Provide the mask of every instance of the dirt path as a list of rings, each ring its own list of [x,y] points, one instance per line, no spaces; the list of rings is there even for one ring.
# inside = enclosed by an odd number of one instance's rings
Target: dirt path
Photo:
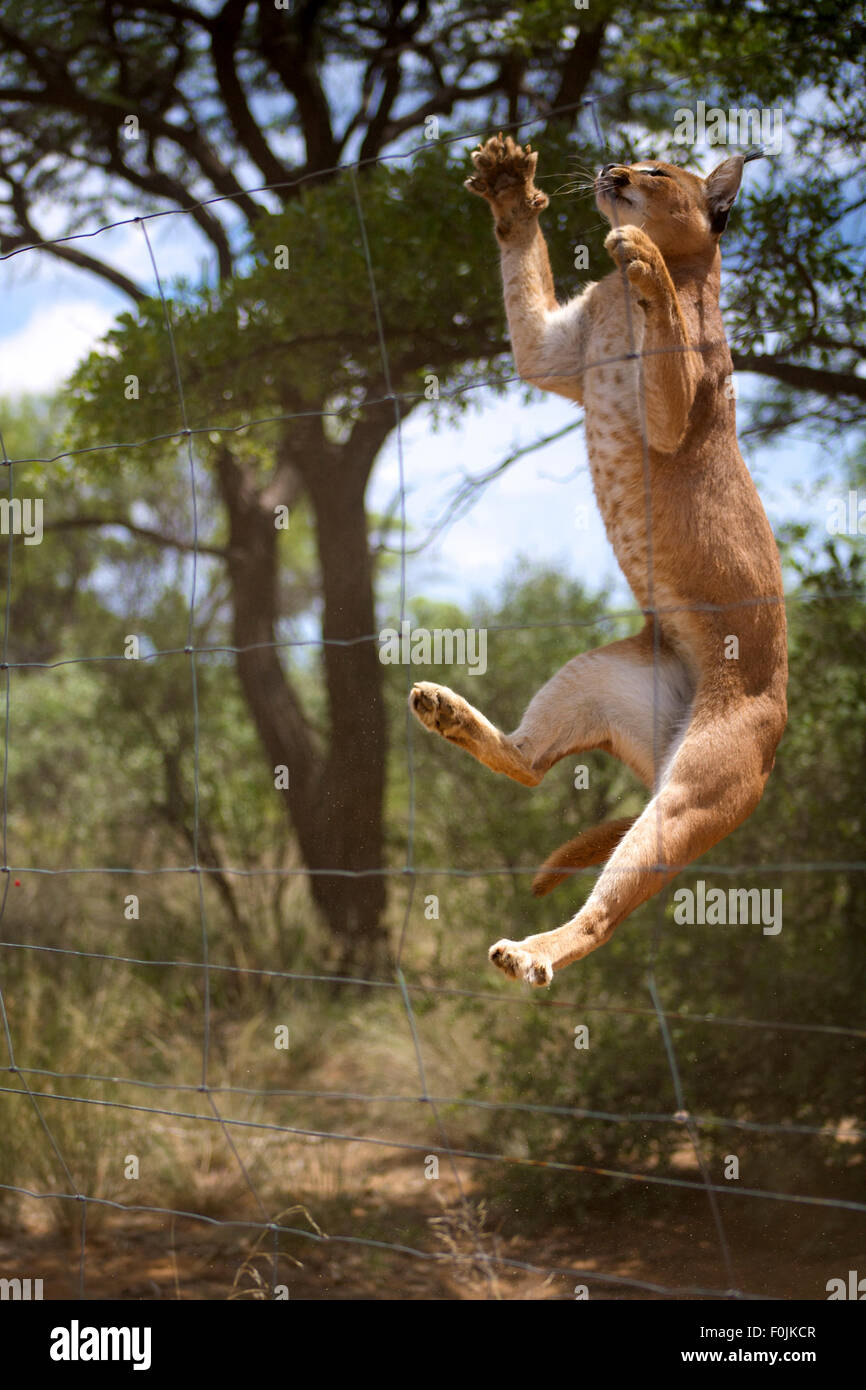
[[[87,1242],[83,1275],[86,1300],[213,1299],[267,1297],[271,1277],[270,1237],[256,1249],[254,1238],[243,1230],[146,1215],[112,1214]],[[532,1239],[525,1236],[486,1239],[484,1246],[502,1258],[551,1269],[574,1268],[676,1288],[696,1285],[711,1290],[725,1287],[719,1248],[700,1213],[692,1220],[627,1224],[598,1218],[582,1221],[579,1232],[558,1228]],[[471,1300],[490,1297],[490,1277],[477,1265],[444,1258],[427,1260],[370,1247],[339,1242],[314,1243],[294,1238],[280,1257],[278,1279],[293,1300]],[[845,1240],[838,1231],[830,1238],[819,1213],[797,1213],[798,1241],[808,1252],[787,1258],[777,1232],[753,1229],[748,1244],[746,1227],[730,1233],[738,1286],[751,1294],[800,1299],[826,1299],[826,1279],[862,1265],[862,1244],[855,1229]],[[80,1245],[50,1230],[17,1234],[0,1233],[0,1276],[42,1278],[45,1299],[78,1298]],[[574,1299],[577,1280],[572,1275],[544,1274],[496,1266],[495,1295],[510,1300]],[[590,1299],[647,1300],[665,1295],[625,1285],[587,1280]],[[394,1208],[394,1227],[401,1232],[414,1224],[423,1231],[424,1211]],[[422,1246],[429,1253],[446,1250],[441,1240],[429,1238]],[[472,1241],[458,1247],[472,1253]]]

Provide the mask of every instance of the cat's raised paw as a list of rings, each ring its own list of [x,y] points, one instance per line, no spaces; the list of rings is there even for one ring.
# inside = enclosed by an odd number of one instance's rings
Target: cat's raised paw
[[[506,231],[517,221],[524,221],[544,209],[549,201],[548,196],[534,186],[533,182],[538,156],[527,144],[525,150],[509,136],[492,136],[471,154],[475,172],[464,182],[467,189],[483,197],[491,204],[497,217],[497,230]]]

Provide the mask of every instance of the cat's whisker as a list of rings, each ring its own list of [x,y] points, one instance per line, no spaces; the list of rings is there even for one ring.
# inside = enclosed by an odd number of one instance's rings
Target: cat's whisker
[[[566,191],[584,196],[595,192],[595,185],[581,182],[576,182],[568,179],[555,190],[556,194]]]
[[[575,161],[575,171],[579,174],[581,174],[591,179],[595,177],[594,171],[586,166],[579,163],[580,162]]]
[[[589,185],[572,182],[566,182],[553,192],[551,196],[556,196],[566,193],[576,195],[580,198],[588,196],[594,192],[594,185]]]
[[[602,219],[588,228],[581,229],[578,235],[588,236],[592,234],[596,231],[610,226],[606,219]]]

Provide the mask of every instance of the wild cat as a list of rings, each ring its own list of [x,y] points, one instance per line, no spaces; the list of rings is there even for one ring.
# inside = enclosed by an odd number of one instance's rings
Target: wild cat
[[[504,734],[453,690],[425,681],[414,686],[409,705],[421,722],[492,769],[534,787],[558,759],[589,749],[605,749],[626,763],[653,793],[640,817],[614,820],[582,833],[551,855],[532,885],[542,895],[578,867],[605,864],[584,906],[560,928],[518,941],[500,940],[489,950],[492,962],[515,979],[546,986],[556,971],[603,945],[622,921],[677,873],[746,819],[760,801],[786,721],[786,627],[780,561],[770,526],[737,444],[730,358],[719,307],[720,239],[741,182],[746,155],[727,158],[706,179],[660,160],[604,166],[594,183],[596,205],[613,227],[604,244],[617,268],[564,305],[558,304],[539,216],[549,200],[533,183],[538,155],[499,135],[472,153],[475,170],[465,186],[487,200],[493,212],[510,334],[518,373],[528,382],[583,404],[588,455],[597,503],[621,568],[647,620],[641,633],[573,658],[534,696],[514,734]]]

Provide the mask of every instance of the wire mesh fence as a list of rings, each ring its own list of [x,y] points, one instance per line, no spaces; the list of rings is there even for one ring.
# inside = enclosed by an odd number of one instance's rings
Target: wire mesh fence
[[[191,862],[185,866],[46,867],[9,863],[9,764],[14,671],[125,660],[118,653],[85,654],[48,661],[10,661],[10,620],[13,585],[13,534],[9,532],[2,662],[5,704],[0,925],[3,921],[14,875],[194,875],[201,941],[199,959],[163,959],[3,939],[2,950],[94,961],[151,970],[167,967],[200,975],[203,1006],[199,1084],[19,1065],[4,992],[0,988],[0,1013],[8,1058],[1,1094],[20,1097],[32,1108],[67,1190],[37,1191],[3,1180],[0,1189],[37,1202],[80,1203],[78,1293],[85,1298],[88,1208],[158,1215],[272,1237],[270,1293],[279,1283],[279,1238],[380,1251],[423,1263],[462,1262],[483,1274],[493,1295],[496,1269],[572,1278],[587,1284],[663,1297],[762,1298],[737,1283],[720,1197],[866,1214],[866,1202],[714,1182],[701,1139],[701,1130],[722,1128],[774,1135],[826,1135],[826,1127],[695,1113],[690,1105],[670,1024],[683,1021],[709,1028],[763,1030],[864,1040],[866,1028],[788,1020],[721,1016],[665,1009],[657,980],[656,958],[666,903],[664,892],[656,894],[656,921],[646,980],[647,1006],[581,1005],[583,1012],[652,1018],[658,1026],[676,1101],[672,1112],[613,1111],[466,1095],[438,1096],[429,1084],[415,1003],[417,997],[485,1000],[499,1008],[571,1009],[568,1000],[449,988],[408,980],[403,965],[417,883],[423,875],[463,878],[532,873],[537,865],[464,868],[418,864],[415,850],[416,784],[410,711],[406,710],[406,768],[409,806],[405,863],[366,870],[232,866],[224,872],[240,877],[322,875],[361,877],[370,872],[405,882],[406,892],[391,978],[235,966],[212,959],[204,884],[214,867],[202,861],[200,851],[200,744],[198,662],[204,655],[235,655],[250,648],[230,644],[196,645],[199,558],[210,551],[200,539],[200,495],[195,444],[199,435],[250,429],[311,414],[342,416],[343,410],[262,416],[238,425],[194,424],[189,415],[172,316],[172,299],[162,278],[149,229],[155,219],[189,216],[191,207],[146,213],[58,239],[57,244],[91,238],[121,226],[138,227],[161,307],[180,420],[180,428],[146,438],[107,442],[61,451],[43,459],[10,457],[0,436],[8,499],[14,501],[15,466],[39,462],[48,466],[105,450],[133,451],[172,440],[182,443],[188,469],[192,532],[186,547],[191,558],[186,644],[143,653],[146,663],[179,656],[188,658],[193,729],[191,758],[194,795]],[[490,1251],[470,1218],[472,1253],[433,1251],[352,1234],[327,1234],[271,1218],[234,1138],[252,1132],[442,1157],[449,1166],[462,1208],[469,1213],[470,1197],[461,1163],[541,1167],[574,1178],[589,1175],[617,1182],[701,1193],[706,1198],[717,1242],[719,1278],[715,1286],[676,1285],[587,1268],[534,1264]],[[226,1086],[211,1082],[212,979],[229,974],[393,993],[402,1006],[417,1068],[418,1089],[403,1094]],[[167,1206],[116,1202],[81,1190],[51,1124],[57,1105],[108,1108],[216,1127],[259,1211],[259,1220],[233,1220]],[[698,1179],[465,1148],[450,1141],[444,1113],[455,1108],[514,1111],[630,1126],[678,1128],[690,1144]],[[430,1118],[430,1143],[240,1118],[226,1111],[234,1096],[304,1098],[384,1105],[421,1105]],[[413,160],[429,143],[400,152],[316,172],[350,179],[386,391],[368,405],[392,403],[399,479],[400,566],[399,620],[407,618],[408,470],[404,442],[404,406],[424,396],[395,390],[365,212],[362,172],[365,164]],[[640,424],[647,509],[649,603],[640,610],[615,610],[607,618],[650,617],[659,633],[659,619],[672,609],[656,602],[653,591],[649,456],[642,360],[632,325],[628,281],[622,276],[630,339],[627,353],[587,363],[586,371],[612,362],[637,361],[640,375]],[[209,1112],[70,1094],[69,1082],[92,1082],[203,1098]],[[864,872],[866,860],[703,865],[717,872]],[[606,147],[595,98],[515,123],[506,128],[525,131],[558,115],[588,111],[601,155]],[[274,649],[379,642],[378,633],[359,636],[273,640]],[[534,627],[588,628],[593,622],[552,617],[546,623],[498,625],[503,631]],[[454,397],[484,388],[492,379],[481,376],[454,390]],[[8,252],[5,261],[52,244],[44,242]],[[775,596],[749,595],[742,604],[777,603]],[[448,138],[463,145],[487,131],[481,130]],[[247,188],[249,195],[291,184]],[[225,194],[194,206],[225,202]],[[866,1138],[866,1131],[854,1128],[849,1137]],[[808,593],[787,600],[808,603]]]

